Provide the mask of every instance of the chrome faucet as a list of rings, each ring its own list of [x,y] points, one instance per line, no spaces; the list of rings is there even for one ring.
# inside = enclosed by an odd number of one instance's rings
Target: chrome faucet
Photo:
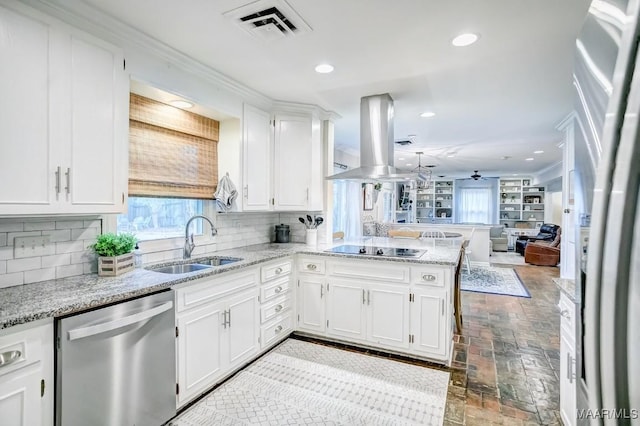
[[[190,218],[187,222],[185,228],[185,243],[183,255],[183,259],[190,259],[191,254],[195,247],[195,244],[193,238],[193,233],[189,236],[189,227],[192,221],[197,218],[201,218],[209,223],[211,227],[211,235],[214,236],[217,234],[217,230],[214,225],[212,221],[208,217],[201,215],[195,215]]]

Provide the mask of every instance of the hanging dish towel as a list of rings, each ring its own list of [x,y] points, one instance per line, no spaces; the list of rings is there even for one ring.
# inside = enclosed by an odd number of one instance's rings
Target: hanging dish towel
[[[226,212],[230,210],[238,194],[235,186],[227,174],[221,178],[216,191],[214,195],[218,209],[218,211]]]

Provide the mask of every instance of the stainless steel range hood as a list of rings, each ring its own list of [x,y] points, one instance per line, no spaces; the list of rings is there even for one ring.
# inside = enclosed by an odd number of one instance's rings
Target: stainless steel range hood
[[[385,93],[361,98],[360,109],[360,167],[330,176],[325,179],[332,180],[394,181],[417,180],[426,180],[426,176],[415,173],[399,173],[394,166],[394,144],[393,121],[394,111],[393,100],[389,94]]]

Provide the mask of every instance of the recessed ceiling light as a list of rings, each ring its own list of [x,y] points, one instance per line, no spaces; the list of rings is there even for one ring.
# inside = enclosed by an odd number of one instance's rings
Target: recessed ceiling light
[[[406,166],[409,167],[413,165],[411,163],[407,163]]]
[[[193,103],[187,101],[181,100],[173,100],[169,103],[173,106],[178,108],[185,109],[191,108],[194,106]]]
[[[512,176],[518,176],[518,174],[512,174]]]
[[[452,45],[458,47],[462,47],[470,45],[474,43],[478,40],[478,35],[471,33],[464,33],[459,35],[452,40]]]
[[[397,159],[400,161],[404,161],[406,159],[402,157],[401,157]]]
[[[451,153],[453,154],[448,154],[447,156],[448,158],[452,158],[455,157],[455,154]]]
[[[524,159],[527,161],[532,161],[535,159],[533,157],[529,157],[529,158]]]
[[[320,64],[315,67],[315,71],[319,73],[331,73],[334,69],[334,67],[332,65],[328,64]]]
[[[535,153],[533,154],[540,154],[545,152],[542,150],[538,150],[533,152]]]
[[[430,111],[427,111],[420,114],[420,117],[426,118],[430,118],[435,116],[435,113]]]

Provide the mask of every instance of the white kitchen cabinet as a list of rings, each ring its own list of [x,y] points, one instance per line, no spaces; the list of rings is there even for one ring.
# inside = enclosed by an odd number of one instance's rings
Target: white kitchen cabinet
[[[308,331],[318,333],[324,333],[326,329],[326,316],[325,303],[326,283],[323,276],[317,276],[301,274],[298,277],[298,317],[297,328],[304,331]]]
[[[242,141],[243,151],[243,198],[242,205],[244,211],[262,211],[272,209],[271,196],[272,141],[270,119],[270,114],[257,108],[243,104],[243,137]]]
[[[312,136],[312,120],[309,114],[292,115],[276,114],[273,118],[270,113],[246,104],[243,107],[243,139],[242,146],[243,182],[243,211],[293,211],[308,210],[312,207],[321,210],[321,204],[311,202],[311,196],[313,173],[322,173],[322,169],[309,166],[320,159],[314,157],[319,150],[314,150],[314,143],[321,144],[320,140],[315,140]]]
[[[358,340],[362,341],[366,340],[366,297],[367,293],[366,284],[361,282],[344,280],[330,279],[328,284],[326,308],[327,316],[327,335],[332,335],[338,337],[345,337],[351,340]]]
[[[53,375],[53,330],[52,319],[14,327],[0,332],[0,352],[8,357],[10,352],[19,351],[15,361],[0,366],[0,418],[3,425],[17,426],[52,425],[54,420],[53,405],[54,382]]]
[[[367,292],[367,340],[378,345],[394,348],[405,349],[409,348],[409,316],[410,312],[409,305],[409,289],[403,286],[378,284],[370,286]]]
[[[258,353],[259,316],[258,299],[258,284],[259,268],[253,268],[237,273],[205,278],[176,289],[177,357],[177,381],[178,385],[177,406],[182,406],[204,392],[245,363]]]
[[[309,206],[311,178],[311,156],[312,152],[311,121],[310,116],[296,116],[276,115],[274,129],[274,209],[280,211],[292,210],[294,211],[307,210]]]
[[[451,311],[448,308],[449,302],[448,292],[443,290],[435,289],[422,288],[414,290],[412,294],[411,313],[411,347],[413,351],[423,354],[427,356],[442,359],[446,357],[452,336],[450,328],[451,321],[447,313]]]
[[[576,408],[577,404],[576,395],[576,370],[575,335],[575,326],[574,322],[575,314],[575,305],[565,294],[561,293],[559,305],[561,317],[560,344],[560,415],[564,424],[568,426],[576,424]]]
[[[128,77],[125,71],[122,51],[87,34],[76,30],[19,4],[14,4],[11,9],[0,5],[0,23],[7,40],[0,48],[3,58],[0,68],[0,91],[4,94],[0,99],[0,181],[8,183],[0,188],[0,215],[114,213],[124,211],[127,192]]]
[[[279,342],[291,333],[293,326],[292,318],[295,307],[295,297],[293,296],[292,277],[291,273],[293,269],[294,262],[292,258],[283,258],[261,266],[261,278],[262,284],[260,290],[260,320],[261,324],[260,335],[260,344],[263,351]]]

